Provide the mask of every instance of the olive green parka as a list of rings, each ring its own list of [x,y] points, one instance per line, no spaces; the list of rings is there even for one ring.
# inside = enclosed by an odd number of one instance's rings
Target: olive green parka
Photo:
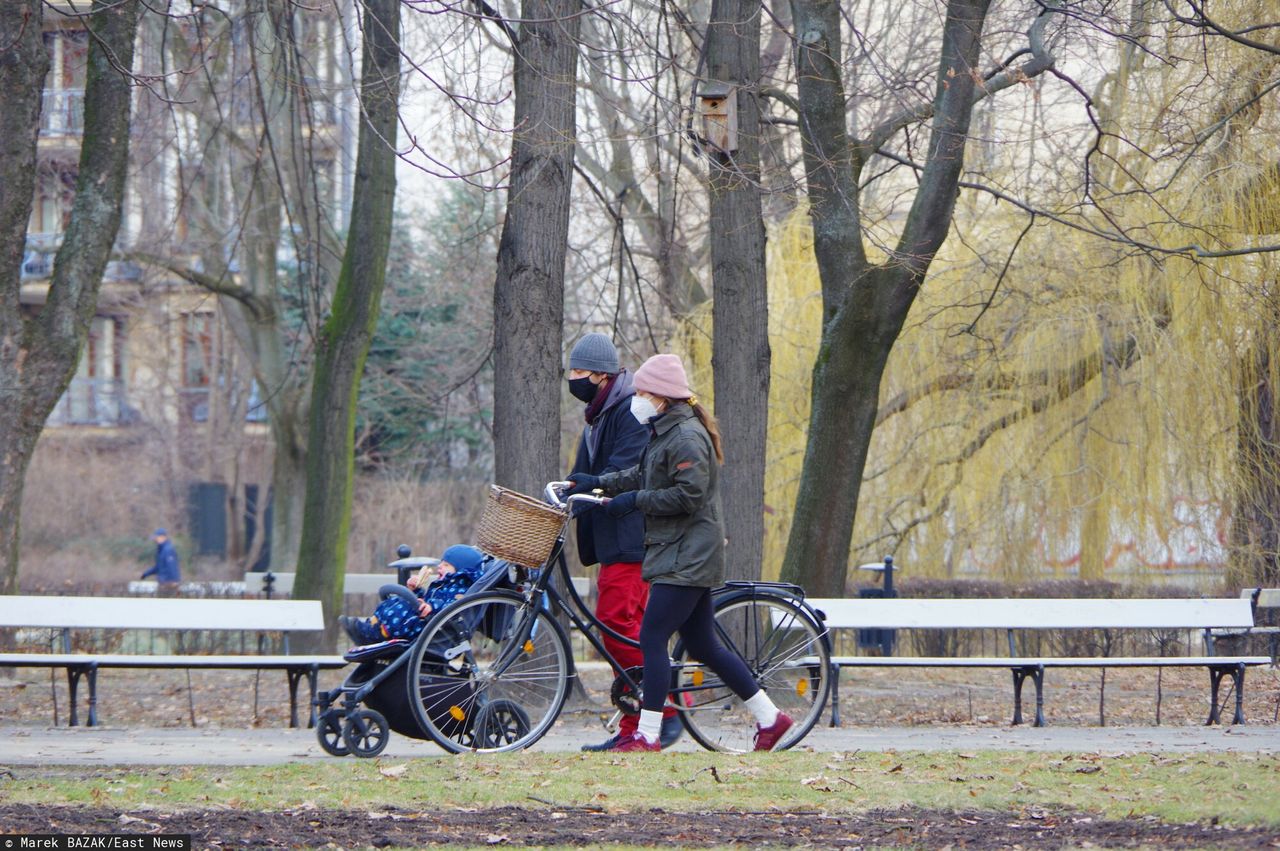
[[[698,587],[716,587],[723,582],[725,541],[719,494],[719,468],[711,438],[689,405],[681,400],[651,422],[652,436],[638,465],[601,477],[601,488],[609,495],[638,490],[635,507],[645,515],[645,553],[641,575],[649,582]]]

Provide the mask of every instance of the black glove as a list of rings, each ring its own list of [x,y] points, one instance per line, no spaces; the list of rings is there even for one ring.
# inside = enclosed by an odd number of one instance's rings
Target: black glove
[[[584,473],[573,473],[568,476],[568,481],[572,482],[573,486],[565,491],[566,495],[577,493],[582,494],[589,493],[593,490],[598,489],[601,481],[600,477]]]
[[[627,491],[616,496],[604,503],[603,508],[607,514],[615,518],[623,516],[635,510],[638,491]]]

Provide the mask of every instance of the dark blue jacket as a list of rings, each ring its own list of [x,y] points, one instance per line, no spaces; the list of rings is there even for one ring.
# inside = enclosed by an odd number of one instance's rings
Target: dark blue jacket
[[[178,556],[171,540],[167,540],[157,544],[155,564],[142,575],[143,579],[155,575],[158,582],[180,582],[180,572]]]
[[[598,476],[630,468],[638,464],[649,439],[649,429],[637,421],[629,408],[634,391],[631,375],[624,369],[614,380],[603,408],[594,421],[584,429],[572,471]],[[619,518],[612,518],[598,507],[588,507],[577,512],[577,536],[579,556],[584,565],[626,562],[642,562],[644,557],[644,514],[638,510]]]

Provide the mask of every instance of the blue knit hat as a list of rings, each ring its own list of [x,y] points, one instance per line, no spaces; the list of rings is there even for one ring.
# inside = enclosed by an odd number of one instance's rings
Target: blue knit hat
[[[618,352],[611,339],[604,334],[592,332],[585,335],[575,344],[570,353],[568,364],[569,369],[581,369],[589,371],[617,375],[621,370]]]
[[[452,565],[459,574],[469,575],[475,578],[478,574],[484,555],[479,549],[465,545],[453,545],[446,549],[440,559]]]

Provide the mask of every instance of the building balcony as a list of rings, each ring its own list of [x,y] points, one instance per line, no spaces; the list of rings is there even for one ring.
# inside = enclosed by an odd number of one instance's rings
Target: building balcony
[[[37,279],[46,279],[51,277],[55,255],[62,238],[62,233],[37,233],[27,233],[21,272],[22,280]]]
[[[42,95],[42,106],[40,128],[40,137],[78,137],[82,135],[84,127],[84,89],[62,89],[60,90],[45,90]]]

